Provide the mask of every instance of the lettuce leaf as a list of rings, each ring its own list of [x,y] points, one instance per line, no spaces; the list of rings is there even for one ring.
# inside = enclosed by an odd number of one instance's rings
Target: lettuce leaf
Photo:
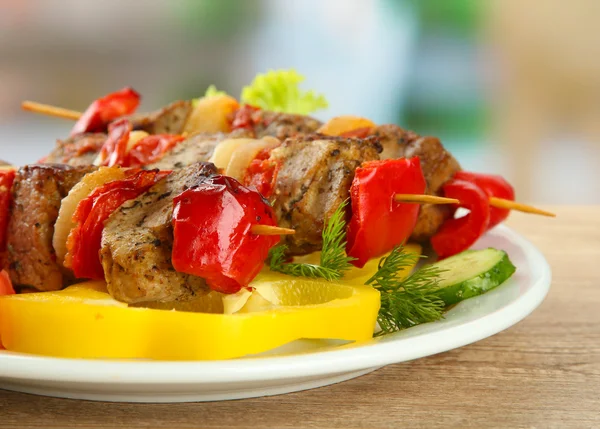
[[[248,104],[259,107],[265,110],[294,114],[301,114],[306,115],[328,107],[328,102],[322,94],[316,94],[312,91],[300,91],[299,84],[306,79],[291,68],[290,70],[271,70],[264,74],[257,75],[251,84],[243,88],[241,98],[242,103]]]

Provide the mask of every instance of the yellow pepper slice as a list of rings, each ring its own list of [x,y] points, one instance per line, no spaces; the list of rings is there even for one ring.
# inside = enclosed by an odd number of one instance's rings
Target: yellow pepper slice
[[[0,297],[0,338],[5,348],[11,351],[69,358],[135,358],[165,360],[210,360],[234,358],[264,352],[298,339],[337,339],[349,341],[364,341],[371,338],[380,304],[379,293],[371,287],[333,283],[322,280],[302,279],[270,273],[268,280],[280,301],[276,308],[257,312],[230,314],[199,313],[128,307],[102,291],[102,284],[95,283],[72,286],[62,291],[38,293]],[[206,306],[212,306],[208,298]]]

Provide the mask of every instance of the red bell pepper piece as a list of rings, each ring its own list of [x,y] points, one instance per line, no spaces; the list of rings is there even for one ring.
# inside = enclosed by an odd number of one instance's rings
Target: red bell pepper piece
[[[269,249],[280,241],[279,237],[252,234],[250,230],[253,225],[276,225],[274,212],[266,200],[258,193],[242,186],[239,182],[232,178],[220,175],[208,177],[205,183],[185,191],[174,199],[173,225],[174,231],[174,239],[172,255],[173,266],[177,271],[205,278],[211,289],[228,294],[235,293],[247,285],[260,272],[267,257]]]
[[[130,150],[122,166],[127,167],[139,167],[153,163],[161,159],[165,153],[169,151],[179,143],[185,139],[182,135],[159,134],[145,137],[136,143]]]
[[[514,201],[515,197],[515,193],[513,187],[502,177],[498,175],[492,175],[477,173],[463,171],[459,171],[454,175],[454,179],[463,180],[474,183],[479,187],[490,197],[500,198]],[[510,215],[510,210],[494,207],[490,207],[490,219],[488,229],[490,229],[504,221]]]
[[[246,170],[244,178],[244,185],[256,189],[263,197],[268,198],[272,196],[275,186],[280,166],[278,162],[269,159],[271,149],[265,149],[260,151],[256,158],[251,162]]]
[[[255,112],[262,110],[260,108],[246,104],[234,111],[231,117],[231,130],[244,129],[253,131],[257,121],[254,116]]]
[[[68,253],[65,259],[65,266],[70,267],[77,278],[104,280],[104,273],[99,258],[99,254],[104,223],[109,216],[125,202],[137,197],[145,192],[158,181],[166,177],[169,173],[156,170],[149,171],[140,171],[123,179],[107,183],[97,188],[87,197],[79,203],[73,216],[73,220],[76,224],[69,235],[67,242]]]
[[[126,119],[121,119],[110,124],[108,131],[108,137],[100,151],[100,157],[102,161],[101,165],[110,167],[117,166],[122,166],[125,162],[127,154],[127,147],[132,126],[130,122]]]
[[[395,202],[394,194],[421,194],[425,192],[426,184],[418,156],[410,159],[405,158],[389,160],[367,162],[357,169],[351,187],[351,196],[352,216],[349,223],[347,235],[347,255],[358,259],[352,262],[356,267],[363,267],[370,258],[381,256],[396,246],[402,244],[408,239],[416,224],[420,208],[418,204]]]
[[[10,206],[12,197],[11,190],[15,178],[16,172],[13,170],[8,171],[4,170],[0,172],[0,252],[4,252],[6,245],[6,238],[8,223],[10,216]]]
[[[466,250],[477,241],[477,239],[483,235],[488,228],[490,216],[490,209],[487,195],[483,190],[473,183],[466,181],[453,179],[442,186],[445,197],[458,199],[461,207],[467,208],[470,212],[463,217],[450,219],[444,222],[436,234],[431,237],[431,244],[440,259],[443,259]]]
[[[6,270],[2,270],[1,272],[0,270],[0,296],[15,294],[15,290],[14,289],[10,278],[9,275]]]
[[[131,88],[127,87],[119,91],[107,95],[94,101],[86,110],[74,126],[71,132],[71,136],[81,133],[92,132],[100,132],[105,130],[107,125],[112,121],[120,117],[134,113],[140,102],[140,95]]]

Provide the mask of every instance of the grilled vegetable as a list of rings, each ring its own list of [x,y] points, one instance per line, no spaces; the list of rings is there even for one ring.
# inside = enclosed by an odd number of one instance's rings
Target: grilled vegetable
[[[236,293],[253,279],[261,269],[270,249],[279,241],[279,236],[265,236],[252,234],[250,230],[253,225],[276,225],[275,217],[272,209],[261,195],[244,187],[234,179],[217,175],[207,178],[204,182],[193,188],[186,190],[174,199],[173,222],[173,239],[172,264],[178,272],[189,274],[204,278],[211,289],[224,293]]]
[[[458,180],[463,180],[474,183],[479,187],[490,197],[500,198],[514,201],[515,197],[514,189],[505,179],[498,175],[492,175],[462,171],[458,171],[453,177]],[[494,207],[490,207],[490,219],[488,229],[490,229],[502,222],[509,216],[511,210]]]
[[[125,175],[124,171],[116,167],[111,168],[107,167],[101,167],[100,169],[84,176],[81,181],[74,186],[69,192],[67,196],[62,200],[54,228],[54,234],[52,242],[56,255],[57,262],[62,265],[67,251],[67,239],[72,229],[77,225],[73,220],[73,216],[79,203],[86,198],[97,188],[111,181],[123,179]]]
[[[395,202],[394,198],[395,194],[423,194],[426,186],[418,158],[404,158],[395,160],[375,161],[365,163],[356,170],[351,189],[351,197],[352,215],[348,229],[348,240],[347,251],[348,255],[357,259],[352,263],[361,268],[369,259],[380,256],[392,250],[395,246],[403,244],[410,236],[416,223],[419,212],[419,206],[415,204]]]
[[[431,239],[432,246],[440,259],[451,256],[466,250],[475,243],[477,239],[483,235],[488,228],[490,216],[488,197],[486,193],[473,183],[460,180],[453,180],[443,185],[443,192],[446,197],[459,199],[461,207],[468,209],[469,213],[462,217],[450,219],[443,223],[441,228]]]
[[[124,179],[110,182],[97,188],[86,198],[79,202],[73,216],[76,226],[71,230],[67,242],[68,253],[65,257],[65,265],[73,270],[77,278],[88,279],[104,280],[105,276],[99,257],[104,223],[108,217],[126,201],[133,199],[145,192],[153,185],[169,174],[154,170],[152,171],[141,171]]]
[[[82,133],[97,132],[104,131],[110,122],[120,117],[131,114],[135,111],[139,104],[140,98],[139,94],[132,89],[127,87],[119,91],[107,95],[94,101],[86,110],[74,126],[71,132],[71,136]]]
[[[0,170],[0,254],[5,251],[6,243],[6,237],[10,213],[11,195],[11,190],[16,174],[15,170]]]

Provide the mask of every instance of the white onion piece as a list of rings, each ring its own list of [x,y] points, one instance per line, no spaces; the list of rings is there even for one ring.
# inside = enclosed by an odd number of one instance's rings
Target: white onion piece
[[[80,201],[89,195],[96,188],[108,182],[124,178],[124,173],[119,167],[101,167],[96,171],[85,175],[81,181],[73,187],[66,197],[62,200],[58,216],[55,225],[53,239],[53,246],[56,253],[57,262],[62,265],[67,252],[67,240],[70,233],[75,224],[72,220],[73,215]]]
[[[266,137],[260,140],[254,140],[238,148],[233,154],[229,162],[225,171],[225,175],[235,178],[239,181],[243,181],[246,170],[251,162],[251,161],[255,159],[259,152],[265,149],[269,149],[275,147],[280,143],[278,139],[271,137]]]
[[[241,138],[239,139],[227,139],[219,142],[214,151],[213,154],[209,160],[209,162],[213,163],[217,168],[222,169],[226,169],[234,152],[239,148],[251,142],[257,141],[254,139]]]

